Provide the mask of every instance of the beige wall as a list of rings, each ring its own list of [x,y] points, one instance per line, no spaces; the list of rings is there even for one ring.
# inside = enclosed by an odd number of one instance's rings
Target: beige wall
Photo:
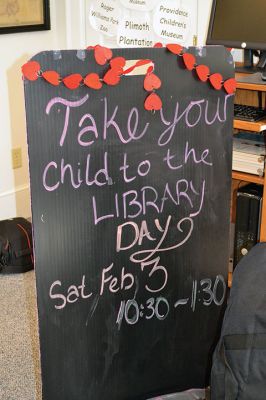
[[[24,106],[23,84],[21,76],[21,66],[36,53],[42,50],[60,48],[66,46],[65,37],[65,18],[64,1],[60,0],[51,0],[51,21],[52,29],[49,31],[40,31],[24,33],[8,34],[0,34],[0,122],[0,219],[3,219],[16,216],[30,216],[29,184],[26,133]],[[22,147],[23,167],[13,171],[11,161],[11,148]]]

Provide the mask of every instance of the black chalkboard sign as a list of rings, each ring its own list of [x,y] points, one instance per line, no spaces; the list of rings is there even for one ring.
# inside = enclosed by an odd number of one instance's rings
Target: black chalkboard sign
[[[164,49],[120,49],[113,52],[115,56],[123,56],[128,60],[151,59],[162,82],[159,93],[163,103],[163,109],[154,113],[144,110],[143,103],[147,95],[143,88],[143,76],[124,76],[118,86],[105,86],[99,91],[90,89],[84,85],[72,91],[61,84],[55,87],[41,78],[33,82],[25,80],[25,90],[37,285],[43,389],[43,400],[138,400],[195,387],[203,387],[207,384],[211,352],[217,332],[226,293],[231,169],[232,96],[199,80],[194,73],[182,67],[180,59]],[[95,71],[102,75],[106,68],[95,63],[92,51],[41,52],[32,59],[39,62],[43,71],[56,70],[62,77],[75,73],[86,74]],[[227,79],[233,76],[232,60],[223,47],[189,48],[196,57],[198,64],[204,63]]]

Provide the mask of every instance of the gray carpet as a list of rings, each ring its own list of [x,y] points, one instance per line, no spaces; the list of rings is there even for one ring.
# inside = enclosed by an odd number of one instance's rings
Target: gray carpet
[[[0,400],[41,400],[41,388],[39,347],[36,296],[35,279],[34,270],[27,273],[11,275],[0,275]]]
[[[41,386],[39,345],[36,296],[35,279],[34,270],[27,273],[11,275],[0,275],[0,400],[41,400]],[[171,395],[168,400],[188,398],[198,399],[200,397],[182,397],[182,395]]]

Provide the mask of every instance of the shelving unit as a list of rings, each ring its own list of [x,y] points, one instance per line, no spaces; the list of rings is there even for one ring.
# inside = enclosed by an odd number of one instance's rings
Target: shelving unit
[[[234,120],[234,127],[235,129],[246,130],[257,132],[261,132],[264,130],[266,130],[266,118],[264,121],[264,119],[258,122],[250,122],[238,120]]]
[[[262,177],[255,175],[242,172],[236,171],[232,171],[232,178],[236,180],[245,181],[249,183],[254,183],[262,185],[264,185],[264,177]]]
[[[266,84],[264,85],[254,83],[242,82],[237,81],[246,75],[242,74],[236,73],[237,87],[235,102],[241,104],[253,105],[258,106],[259,104],[259,95],[263,104],[265,104]],[[260,242],[266,241],[266,174],[262,177],[255,175],[236,171],[232,171],[232,178],[237,181],[252,182],[258,184],[263,185],[263,192],[262,211],[260,233]],[[256,132],[261,132],[266,130],[266,118],[258,122],[249,122],[238,120],[234,120],[234,127],[235,129],[251,131]]]

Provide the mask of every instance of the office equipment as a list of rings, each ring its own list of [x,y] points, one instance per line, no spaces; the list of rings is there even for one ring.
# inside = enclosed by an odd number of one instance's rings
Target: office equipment
[[[262,186],[251,183],[238,190],[237,196],[236,215],[235,240],[234,251],[234,268],[243,256],[247,254],[250,249],[258,242],[260,230],[261,209],[263,189]]]
[[[144,76],[123,76],[118,86],[105,85],[97,91],[80,84],[72,91],[59,82],[55,87],[40,77],[33,81],[25,79],[25,89],[31,184],[43,379],[43,393],[45,400],[104,400],[146,399],[153,396],[205,386],[209,370],[209,357],[217,332],[227,291],[227,280],[230,190],[231,184],[231,133],[233,114],[233,98],[194,78],[190,71],[180,67],[177,56],[163,49],[113,49],[114,57],[123,57],[127,60],[152,60],[163,85],[158,91],[164,105],[163,110],[153,113],[144,109],[146,94],[143,88]],[[81,52],[65,50],[56,59],[53,52],[44,52],[34,57],[43,72],[54,70],[63,78],[74,74],[83,77],[93,70],[102,77],[107,67],[96,65],[93,50]],[[221,46],[203,48],[202,56],[197,54],[198,48],[189,48],[199,64],[217,64],[224,79],[233,77],[233,67],[227,60],[227,51]]]
[[[233,140],[236,142],[241,142],[251,145],[259,147],[264,148],[266,143],[266,139],[263,133],[250,131],[246,130],[248,131],[242,130],[244,131],[239,131],[233,135]]]
[[[253,133],[243,131],[233,135],[233,170],[238,171],[254,174],[261,176],[264,176],[265,158],[266,152],[265,139],[264,135],[259,133]]]
[[[251,2],[250,0],[213,0],[212,8],[208,32],[207,39],[207,44],[218,44],[233,48],[244,49],[244,66],[235,68],[237,72],[241,72],[252,73],[266,69],[266,41],[265,18],[266,14],[265,9],[265,0],[255,0]],[[259,56],[259,61],[257,65],[253,65],[253,55]]]
[[[266,118],[266,109],[260,108],[260,107],[236,104],[234,104],[234,118],[246,121],[256,122],[264,118]]]
[[[249,104],[257,106],[258,104],[258,93],[264,98],[266,90],[266,85],[258,85],[255,83],[237,82],[237,83],[237,89],[236,93],[235,102],[239,104]],[[266,118],[256,122],[252,122],[235,119],[233,125],[236,130],[244,131],[256,133],[261,134],[262,139],[264,136],[264,132],[266,129]],[[241,182],[252,182],[261,185],[263,189],[263,197],[265,196],[266,180],[266,176],[260,176],[249,173],[238,171],[233,170],[232,175],[234,182],[236,186]],[[263,201],[262,205],[260,233],[259,240],[262,241],[266,241],[266,201]],[[244,74],[236,73],[236,78]],[[233,206],[235,210],[235,202],[233,201]],[[235,215],[235,212],[232,213]]]
[[[265,81],[262,79],[263,69],[262,72],[258,72],[246,74],[238,74],[236,78],[237,82],[244,83],[252,84],[257,85],[265,85]],[[239,67],[239,63],[236,63],[236,68],[238,71]],[[241,66],[240,69],[242,68]],[[241,65],[243,65],[242,63]]]

